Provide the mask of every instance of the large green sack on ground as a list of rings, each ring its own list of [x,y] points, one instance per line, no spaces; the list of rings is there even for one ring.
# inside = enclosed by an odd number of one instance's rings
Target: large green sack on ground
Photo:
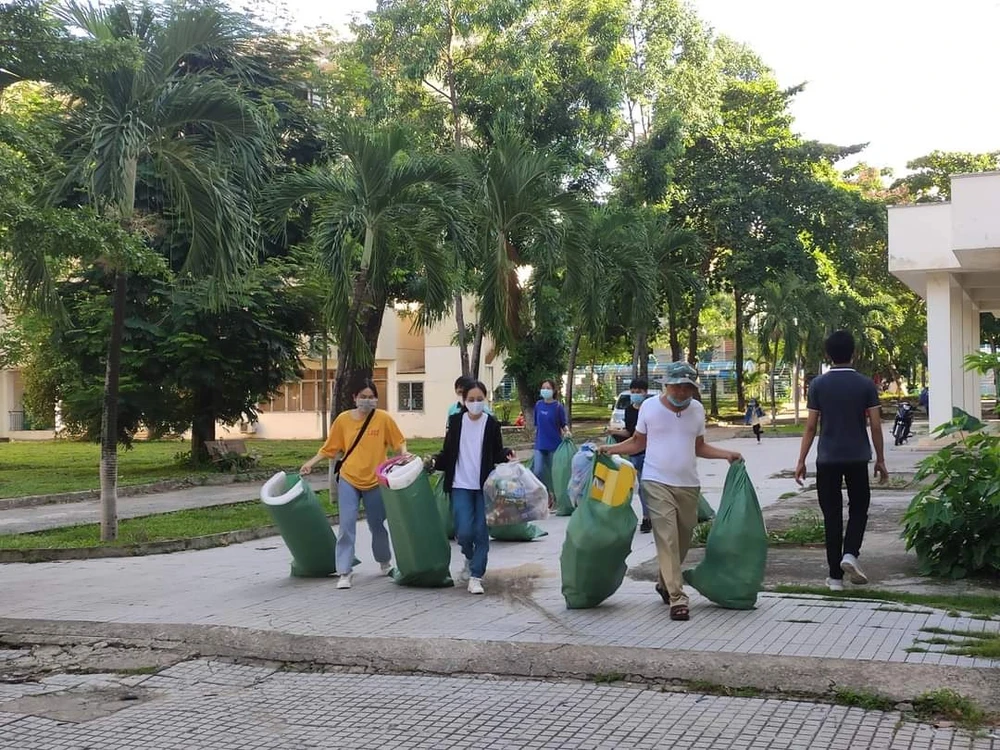
[[[548,535],[548,532],[542,529],[535,524],[530,522],[523,523],[489,527],[489,534],[491,538],[498,541],[529,542]]]
[[[716,514],[702,493],[700,494],[697,509],[697,519],[700,524],[715,519]]]
[[[618,590],[627,571],[626,559],[629,555],[638,519],[629,502],[612,506],[591,497],[588,489],[568,524],[560,558],[563,595],[568,609],[596,607]]]
[[[325,512],[310,484],[297,475],[278,472],[267,481],[260,490],[260,495],[292,556],[291,575],[298,577],[325,577],[336,572],[336,538]]]
[[[565,437],[553,455],[552,470],[552,490],[556,501],[555,516],[567,516],[572,515],[575,509],[569,497],[568,488],[572,472],[572,461],[577,449],[572,439]]]
[[[762,514],[756,494],[743,461],[731,465],[725,482],[720,509],[710,531],[703,560],[695,569],[683,571],[684,580],[708,599],[722,607],[733,609],[751,609],[755,606],[758,594],[762,587],[766,565],[768,541]]]
[[[444,476],[443,472],[437,472],[430,477],[430,481],[434,494],[435,500],[445,533],[448,539],[455,539],[455,534],[454,519],[449,495],[445,492],[444,485]]]
[[[450,573],[451,548],[449,544],[430,482],[426,473],[421,472],[412,484],[398,490],[384,485],[380,486],[395,558],[394,581],[400,585],[418,587],[445,587],[454,585]]]

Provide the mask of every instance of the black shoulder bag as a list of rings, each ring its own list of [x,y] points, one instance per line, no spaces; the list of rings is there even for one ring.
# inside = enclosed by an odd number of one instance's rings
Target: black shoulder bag
[[[343,457],[334,464],[334,477],[339,480],[342,466],[346,461],[357,446],[364,435],[374,415],[376,410],[373,409],[368,415],[352,444]]]

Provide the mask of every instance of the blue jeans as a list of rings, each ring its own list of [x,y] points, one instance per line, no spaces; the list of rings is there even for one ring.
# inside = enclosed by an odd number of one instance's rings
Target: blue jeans
[[[372,535],[372,549],[375,560],[380,563],[390,562],[391,550],[388,533],[385,525],[386,515],[379,487],[361,491],[342,478],[338,481],[339,523],[339,531],[336,548],[337,573],[341,575],[349,574],[352,570],[355,555],[356,527],[360,504],[364,503],[367,523]]]
[[[550,491],[552,490],[552,471],[554,451],[534,449],[532,472],[539,480],[543,482]]]
[[[645,497],[645,493],[643,489],[643,485],[641,480],[642,470],[644,462],[645,453],[626,457],[633,465],[639,477],[639,498],[641,506],[643,518],[649,518],[649,509]]]
[[[486,521],[485,494],[481,491],[453,488],[451,492],[451,497],[457,540],[463,554],[470,563],[470,575],[475,578],[482,578],[486,570],[489,546],[489,534]]]

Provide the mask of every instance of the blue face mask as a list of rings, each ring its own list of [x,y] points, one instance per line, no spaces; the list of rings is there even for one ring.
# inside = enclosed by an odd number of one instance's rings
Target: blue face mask
[[[470,415],[480,415],[485,411],[485,401],[465,401],[465,406]]]
[[[667,399],[671,405],[678,409],[684,410],[690,405],[694,398],[678,399],[672,396],[668,396]]]
[[[633,405],[637,405],[642,404],[646,397],[645,394],[640,394],[634,393],[630,395],[630,400]]]
[[[540,391],[540,395],[542,399],[548,400],[553,398],[554,393],[552,389],[546,388],[542,388]]]

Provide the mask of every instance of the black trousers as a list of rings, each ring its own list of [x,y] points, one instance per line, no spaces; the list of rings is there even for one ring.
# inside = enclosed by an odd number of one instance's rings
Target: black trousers
[[[844,553],[859,556],[867,523],[871,494],[867,462],[851,463],[817,464],[817,490],[825,527],[825,543],[829,568],[829,576],[834,579],[843,579],[843,574],[840,565]],[[843,517],[843,498],[842,489],[846,482],[848,498],[848,521],[845,535]]]

